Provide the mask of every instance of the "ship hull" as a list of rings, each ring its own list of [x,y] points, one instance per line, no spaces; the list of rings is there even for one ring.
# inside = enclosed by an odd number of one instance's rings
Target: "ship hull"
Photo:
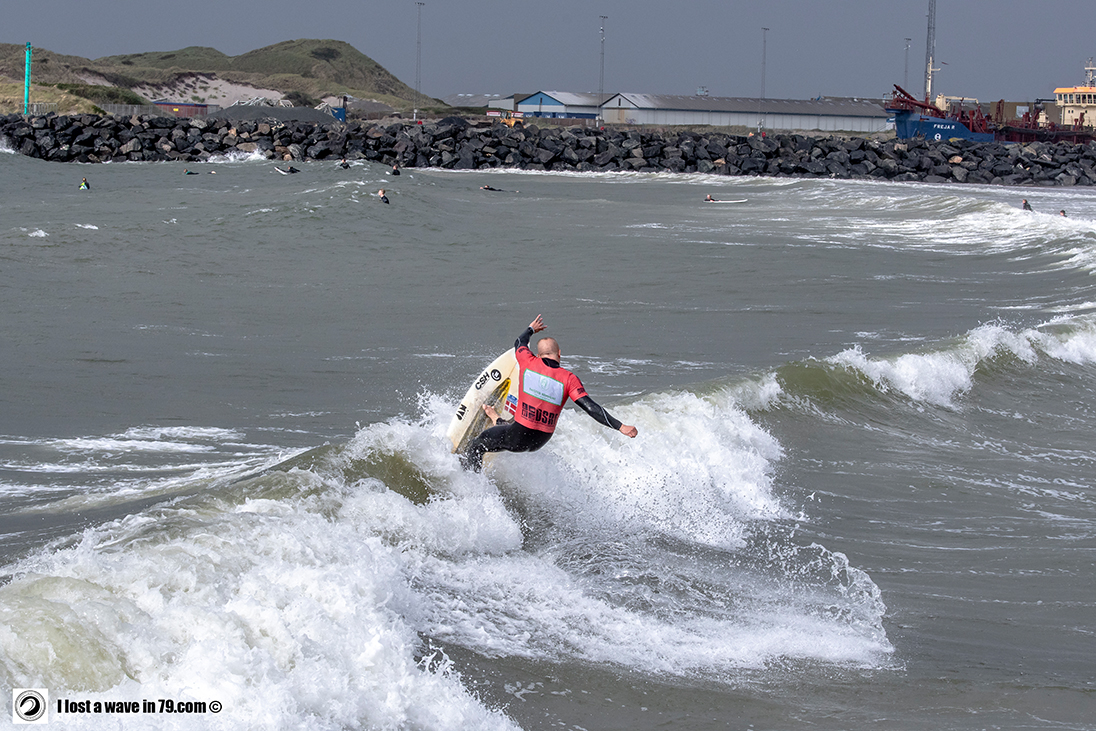
[[[900,110],[888,110],[894,113],[896,136],[903,139],[920,137],[925,139],[942,140],[957,138],[981,142],[989,142],[994,141],[995,137],[992,133],[981,133],[973,132],[958,120],[933,117],[910,111]]]

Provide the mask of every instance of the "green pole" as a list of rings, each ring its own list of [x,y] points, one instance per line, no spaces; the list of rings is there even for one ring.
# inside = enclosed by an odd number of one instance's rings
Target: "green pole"
[[[31,80],[31,65],[32,47],[30,41],[26,45],[25,85],[24,86],[24,115],[29,114],[29,92]]]

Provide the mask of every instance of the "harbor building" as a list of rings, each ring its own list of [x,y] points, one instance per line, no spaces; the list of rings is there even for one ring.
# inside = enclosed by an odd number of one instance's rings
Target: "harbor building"
[[[1055,89],[1055,96],[1058,107],[1061,111],[1061,126],[1072,127],[1081,121],[1086,128],[1096,127],[1096,66],[1090,57],[1085,67],[1085,81],[1083,85],[1072,87],[1064,87]]]
[[[524,117],[574,119],[588,119],[593,120],[598,118],[599,96],[593,93],[582,93],[551,91],[539,91],[531,95],[516,100],[516,111],[521,112]]]
[[[682,125],[738,126],[776,131],[814,130],[870,133],[888,130],[888,115],[878,100],[851,98],[822,98],[807,100],[790,100],[726,97],[662,95],[619,93],[607,98],[601,109],[605,123],[667,126]]]

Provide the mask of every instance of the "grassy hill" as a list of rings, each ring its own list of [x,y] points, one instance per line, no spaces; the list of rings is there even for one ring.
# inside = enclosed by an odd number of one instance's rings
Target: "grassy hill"
[[[62,86],[69,94],[101,103],[139,103],[132,94],[134,89],[182,87],[199,74],[233,83],[277,91],[296,99],[309,100],[345,94],[380,101],[399,109],[410,109],[414,106],[415,92],[373,60],[345,42],[333,40],[302,39],[282,42],[235,56],[229,56],[213,48],[194,46],[174,51],[110,56],[92,60],[76,56],[67,56],[43,49],[33,49],[32,83]],[[22,83],[25,60],[25,46],[0,43],[0,82]],[[438,100],[427,100],[429,106],[445,106]],[[17,111],[0,106],[0,113]]]

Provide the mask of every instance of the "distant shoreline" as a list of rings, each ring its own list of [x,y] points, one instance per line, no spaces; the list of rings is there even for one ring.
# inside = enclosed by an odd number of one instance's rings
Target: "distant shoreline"
[[[803,134],[737,135],[712,131],[648,132],[632,129],[487,125],[477,126],[455,116],[421,125],[402,120],[391,124],[287,122],[215,118],[115,117],[51,115],[25,118],[20,115],[0,116],[0,137],[15,152],[44,160],[61,162],[152,161],[204,162],[216,156],[258,154],[275,161],[367,160],[387,165],[452,169],[509,169],[587,172],[661,172],[847,179],[1044,186],[1091,186],[1096,184],[1096,144],[1038,143],[1011,145],[965,141],[885,140],[869,137],[814,137]]]

